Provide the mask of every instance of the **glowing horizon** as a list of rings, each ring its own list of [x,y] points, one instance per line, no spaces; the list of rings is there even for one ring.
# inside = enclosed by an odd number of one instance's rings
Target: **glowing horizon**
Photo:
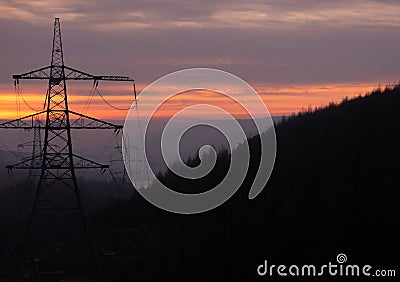
[[[331,102],[339,102],[346,97],[351,98],[359,95],[363,95],[377,88],[376,83],[356,83],[352,84],[319,84],[280,86],[270,86],[267,84],[254,84],[253,86],[261,96],[272,116],[276,116],[289,115],[300,111],[305,108],[325,106]],[[88,94],[90,89],[90,83],[87,87],[78,87],[69,86],[68,96],[70,109],[91,116],[106,119],[123,120],[133,102],[133,97],[130,85],[118,86],[104,86],[100,88],[101,93],[112,106],[125,110],[118,110],[114,109],[105,103],[100,96],[94,93],[89,107],[85,110],[85,106],[90,96],[83,93],[85,89]],[[30,106],[36,110],[43,110],[43,106],[45,94],[45,89],[34,85],[28,85],[23,87],[26,91],[22,91],[23,98],[12,92],[12,86],[0,85],[0,120],[9,120],[18,118],[35,113],[24,102],[23,97]],[[246,116],[246,114],[222,98],[208,93],[187,93],[185,94],[180,94],[178,98],[174,98],[168,103],[169,107],[163,107],[163,109],[157,113],[157,117],[167,117],[172,115],[177,109],[193,103],[211,102],[216,106],[220,105],[226,108],[237,117]],[[140,106],[140,94],[139,97],[139,111],[143,114],[147,114],[145,105]],[[139,85],[137,89],[144,89],[145,85]],[[19,99],[20,111],[17,110],[17,105]],[[9,91],[5,90],[9,87]]]

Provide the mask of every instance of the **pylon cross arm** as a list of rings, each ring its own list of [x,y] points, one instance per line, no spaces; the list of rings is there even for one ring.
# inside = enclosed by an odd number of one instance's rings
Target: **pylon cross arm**
[[[41,128],[45,128],[42,126],[37,124],[36,122],[36,118],[42,119],[46,119],[45,118],[46,111],[42,111],[24,117],[1,123],[0,124],[0,128],[19,129],[26,129]]]
[[[70,110],[67,112],[71,115],[71,119],[69,129],[109,129],[120,130],[124,126],[115,124],[85,115]],[[42,123],[39,126],[36,121],[37,119],[42,120],[46,120],[46,115],[47,111],[42,111],[37,113],[13,120],[0,123],[0,128],[15,129],[46,129],[46,125]],[[62,129],[66,129],[65,123],[57,123],[56,127],[49,124],[52,130]],[[49,110],[54,114],[60,113],[65,114],[65,111],[61,110]]]
[[[44,155],[42,154],[26,159],[18,163],[11,165],[6,166],[8,170],[17,169],[44,169],[48,170],[55,169],[71,169],[72,167],[76,169],[101,169],[103,170],[109,168],[109,165],[104,165],[80,156],[73,153],[73,164],[70,163],[68,153],[47,153],[44,164],[42,161]],[[32,160],[36,161],[33,167],[32,165]]]
[[[73,129],[111,129],[118,130],[123,128],[123,126],[122,125],[118,125],[105,121],[100,120],[89,116],[78,113],[73,111],[69,111],[71,118],[70,128]],[[74,116],[76,117],[74,120]]]
[[[64,72],[64,76],[65,80],[92,80],[97,81],[101,80],[110,81],[130,81],[134,82],[133,78],[129,76],[102,75],[95,75],[79,70],[66,66],[48,66],[37,69],[21,74],[15,74],[12,76],[16,81],[18,83],[20,79],[43,80],[48,80],[51,76],[51,71],[53,67],[53,73],[57,73],[62,74],[61,70],[65,71]],[[58,72],[55,71],[58,69]]]
[[[47,66],[45,67],[44,67],[34,70],[21,74],[17,74],[13,75],[13,78],[18,81],[20,79],[48,79],[50,78],[50,74],[51,66]]]

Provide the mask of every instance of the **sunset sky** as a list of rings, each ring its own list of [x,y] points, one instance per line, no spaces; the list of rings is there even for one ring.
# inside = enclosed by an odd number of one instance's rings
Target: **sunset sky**
[[[72,67],[95,74],[107,74],[130,75],[134,77],[139,91],[158,78],[171,72],[187,68],[200,67],[216,68],[233,73],[251,84],[261,95],[272,115],[289,114],[310,106],[318,106],[370,91],[378,86],[396,82],[400,79],[400,35],[400,2],[396,0],[364,1],[324,0],[234,1],[185,1],[181,0],[163,1],[97,1],[93,0],[83,1],[14,1],[0,0],[0,119],[17,118],[16,99],[11,75],[49,65],[54,17],[60,17],[61,22],[65,64]],[[128,108],[132,100],[131,84],[104,83],[100,83],[99,89],[114,106]],[[83,111],[92,83],[71,83],[67,86],[71,108],[77,111]],[[35,108],[41,109],[47,84],[22,81],[20,86],[26,100]],[[85,114],[112,119],[123,119],[127,111],[116,111],[104,104],[96,94]],[[23,102],[20,96],[21,107],[19,116],[33,112]]]

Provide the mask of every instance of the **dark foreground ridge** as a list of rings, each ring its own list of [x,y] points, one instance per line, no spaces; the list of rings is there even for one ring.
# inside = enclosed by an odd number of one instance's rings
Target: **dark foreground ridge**
[[[336,263],[336,256],[340,253],[346,254],[349,264],[368,265],[382,269],[396,269],[400,261],[398,254],[400,181],[398,169],[400,136],[400,85],[382,90],[377,90],[362,97],[344,100],[339,104],[332,104],[324,108],[304,111],[281,121],[276,127],[278,149],[275,167],[269,182],[263,192],[253,200],[248,200],[248,193],[258,166],[259,138],[253,137],[249,141],[252,157],[248,176],[239,191],[223,205],[207,213],[185,216],[168,213],[155,208],[136,193],[128,200],[115,200],[96,212],[91,223],[97,246],[106,274],[114,281],[258,281],[266,280],[273,281],[278,277],[258,277],[256,268],[267,259],[269,263],[291,265]],[[214,172],[199,181],[185,181],[169,173],[162,176],[165,182],[172,185],[176,190],[190,193],[208,190],[221,180],[229,164],[229,154],[221,151]],[[1,231],[7,230],[7,215],[0,214]],[[200,160],[193,158],[187,162],[194,166]],[[6,277],[6,266],[0,266],[4,274],[0,278]],[[7,236],[0,243],[3,252]],[[73,265],[75,260],[71,259],[68,263]]]

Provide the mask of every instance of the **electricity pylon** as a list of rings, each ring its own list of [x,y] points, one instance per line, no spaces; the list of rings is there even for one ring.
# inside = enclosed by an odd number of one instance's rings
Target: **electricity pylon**
[[[111,165],[112,171],[112,176],[115,180],[117,185],[131,183],[129,180],[127,173],[125,169],[123,160],[122,155],[122,145],[118,145],[113,148],[118,152],[117,157],[111,157],[110,161],[110,165],[114,163],[114,167],[112,166]]]
[[[30,163],[31,168],[29,170],[28,174],[28,178],[32,178],[34,176],[39,176],[36,174],[36,170],[32,168],[39,166],[41,159],[35,157],[41,155],[42,145],[40,124],[41,126],[41,120],[40,120],[36,118],[35,123],[36,127],[34,129],[33,136],[33,140],[20,144],[18,144],[18,148],[31,147],[32,147],[32,153],[30,158],[31,164]]]
[[[57,203],[52,200],[47,194],[50,186],[64,186],[73,192],[77,206],[72,209],[78,209],[90,248],[91,256],[97,268],[98,280],[103,280],[100,267],[95,248],[88,226],[82,203],[81,195],[76,176],[76,169],[107,169],[108,165],[100,164],[83,157],[74,154],[72,144],[71,129],[112,129],[117,131],[123,127],[69,110],[66,80],[92,80],[96,86],[99,80],[114,81],[129,81],[134,82],[133,78],[126,76],[96,76],[64,65],[60,23],[59,18],[55,18],[51,62],[49,66],[13,76],[14,84],[18,85],[20,80],[24,79],[37,80],[48,80],[48,90],[46,94],[46,106],[45,110],[17,119],[0,124],[0,128],[19,129],[37,129],[44,130],[43,147],[40,154],[24,160],[16,164],[6,166],[9,170],[20,169],[40,170],[40,176],[36,187],[34,200],[24,235],[19,262],[14,275],[14,280],[18,279],[18,269],[24,261],[28,236],[31,230],[33,219],[37,211],[41,209],[61,210],[68,209]],[[44,125],[35,123],[36,118],[45,120]]]

